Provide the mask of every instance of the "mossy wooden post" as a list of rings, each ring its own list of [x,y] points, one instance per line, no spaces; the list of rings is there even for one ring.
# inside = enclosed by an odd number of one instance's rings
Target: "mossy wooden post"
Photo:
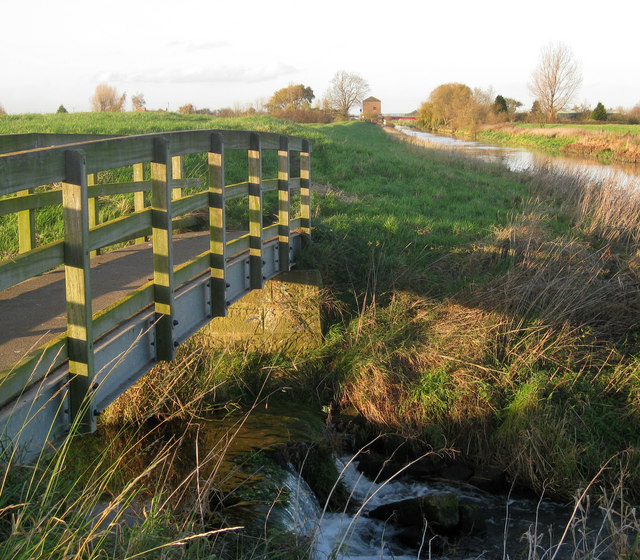
[[[156,356],[158,361],[162,360],[171,361],[175,356],[173,333],[174,300],[172,231],[171,200],[171,159],[168,139],[162,137],[154,138],[154,152],[151,164],[152,239],[153,243],[154,295],[156,319]]]
[[[310,145],[308,140],[302,140],[302,150],[300,154],[300,184],[301,206],[300,210],[301,216],[301,229],[303,234],[311,236],[311,225],[310,221],[311,211],[310,188]]]
[[[279,241],[278,246],[279,272],[290,271],[290,194],[289,187],[290,165],[290,158],[288,140],[288,136],[280,136],[280,148],[278,154],[278,212],[279,216],[278,227],[278,233]]]
[[[99,221],[99,216],[98,197],[89,198],[88,208],[89,216],[89,229],[95,228]],[[95,174],[89,174],[87,180],[88,186],[95,186]],[[99,248],[91,252],[91,256],[95,256],[101,253]]]
[[[248,161],[249,167],[249,230],[250,252],[250,289],[262,289],[263,285],[263,231],[262,208],[262,162],[261,139],[258,133],[251,133],[249,139]]]
[[[183,163],[182,156],[172,156],[172,179],[178,180],[183,178]],[[182,197],[182,188],[178,187],[172,189],[172,197],[174,200]]]
[[[226,287],[226,261],[225,257],[226,235],[225,202],[224,141],[222,135],[214,132],[211,136],[211,147],[208,155],[209,175],[209,212],[210,246],[211,292],[211,308],[212,316],[226,316],[227,312]]]
[[[18,247],[19,253],[25,253],[31,251],[36,246],[35,225],[35,211],[32,209],[17,212],[18,226]],[[31,194],[31,190],[24,190],[17,193],[18,196],[28,195]]]
[[[137,212],[142,211],[145,207],[145,191],[139,191],[141,192],[136,191],[134,194],[134,211]],[[144,163],[133,164],[133,178],[134,182],[144,182]],[[135,244],[143,243],[146,241],[146,237],[135,238]]]
[[[64,253],[67,319],[67,341],[70,377],[70,410],[71,418],[79,423],[81,431],[95,431],[95,418],[92,401],[94,366],[90,269],[88,195],[85,153],[79,150],[66,150],[65,155],[65,180],[62,186],[64,226],[65,230]]]

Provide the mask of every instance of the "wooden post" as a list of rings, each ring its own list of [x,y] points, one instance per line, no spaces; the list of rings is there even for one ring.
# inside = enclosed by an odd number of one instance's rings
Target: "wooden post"
[[[279,271],[290,271],[290,194],[289,187],[290,165],[290,157],[287,136],[280,136],[280,148],[278,154],[278,210],[279,214],[278,231]]]
[[[153,262],[154,270],[154,295],[156,319],[156,356],[158,361],[162,360],[171,361],[175,356],[173,333],[174,296],[171,200],[171,162],[169,144],[167,138],[159,137],[154,139],[154,153],[151,165]]]
[[[142,211],[145,207],[145,195],[144,191],[134,193],[134,212]],[[144,182],[144,163],[133,164],[133,178],[134,182]],[[143,243],[146,241],[146,237],[135,238],[135,244]]]
[[[89,225],[90,229],[94,228],[98,225],[99,221],[99,216],[98,197],[93,197],[89,199],[88,207]],[[87,180],[87,186],[95,186],[95,174],[89,174]],[[100,254],[100,249],[97,249],[91,252],[92,257]]]
[[[226,316],[227,312],[226,297],[226,261],[225,257],[226,237],[225,202],[224,141],[222,135],[214,132],[211,136],[211,147],[208,155],[209,173],[209,212],[210,246],[211,290],[211,306],[212,316]]]
[[[301,225],[302,233],[308,236],[311,236],[311,227],[310,218],[311,214],[310,191],[310,148],[309,141],[305,139],[302,142],[302,150],[300,154],[300,184],[301,206],[300,210],[301,214]]]
[[[17,212],[18,226],[18,233],[19,253],[24,253],[30,251],[35,248],[36,243],[35,228],[35,211],[32,209]],[[29,189],[18,192],[18,196],[22,196],[31,194],[31,190]]]
[[[172,179],[183,179],[183,171],[182,156],[172,156]],[[172,189],[172,198],[173,200],[181,198],[183,191],[181,187],[177,187]]]
[[[251,133],[249,139],[248,161],[249,167],[249,224],[250,258],[249,262],[250,270],[250,289],[262,289],[263,285],[263,231],[262,208],[262,165],[261,140],[259,134]]]
[[[90,276],[89,225],[86,161],[84,152],[77,150],[66,150],[65,155],[65,180],[62,186],[64,226],[65,230],[64,252],[67,318],[67,340],[70,376],[70,412],[72,421],[78,421],[80,431],[94,431],[96,426],[92,400],[94,369],[91,286]]]

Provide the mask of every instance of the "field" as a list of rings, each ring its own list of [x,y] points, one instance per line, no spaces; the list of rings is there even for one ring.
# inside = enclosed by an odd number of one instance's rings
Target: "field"
[[[569,500],[578,488],[618,489],[633,505],[640,500],[640,327],[640,195],[556,174],[512,174],[503,168],[401,142],[372,124],[357,122],[300,126],[266,117],[227,120],[198,116],[165,114],[0,116],[0,133],[41,131],[125,134],[189,128],[234,128],[257,129],[306,136],[312,141],[313,236],[300,265],[320,269],[326,288],[322,305],[326,327],[323,347],[294,353],[261,351],[247,347],[219,351],[197,336],[182,348],[176,363],[159,366],[103,415],[101,429],[114,431],[170,418],[189,423],[222,407],[250,405],[261,391],[280,395],[280,399],[334,412],[355,411],[373,434],[391,431],[460,455],[471,464],[497,467],[521,488]],[[65,546],[76,552],[86,540],[86,526],[70,537],[61,526],[37,538],[51,503],[65,503],[88,487],[32,492],[37,480],[46,485],[48,466],[34,476],[28,493],[10,475],[0,488],[0,553],[28,559],[31,549],[20,545],[27,536],[56,558],[84,556],[64,556]],[[164,510],[153,518],[176,539],[202,531],[194,516],[180,522]],[[123,543],[93,548],[100,557],[127,557]],[[71,527],[74,512],[61,506],[55,514]],[[54,459],[57,480],[64,480],[64,458]],[[144,537],[125,530],[127,541],[143,547]],[[114,479],[95,489],[117,495]],[[91,474],[100,482],[105,466],[98,462]]]

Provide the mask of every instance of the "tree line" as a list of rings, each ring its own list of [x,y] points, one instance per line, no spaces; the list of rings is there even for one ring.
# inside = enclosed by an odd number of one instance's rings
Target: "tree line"
[[[203,114],[224,117],[232,117],[256,114],[270,114],[279,118],[301,122],[327,122],[349,118],[349,112],[355,105],[359,104],[369,91],[369,83],[359,75],[342,70],[336,72],[324,97],[317,100],[311,87],[301,84],[291,84],[274,92],[268,100],[259,99],[252,105],[236,105],[213,110],[206,108],[198,108],[192,103],[184,103],[176,111],[182,114]],[[106,83],[99,83],[90,99],[91,110],[95,112],[124,112],[128,94],[118,92],[116,88]],[[143,93],[138,93],[131,97],[131,110],[136,111],[147,111],[146,102]],[[56,113],[68,113],[64,105],[60,105]],[[0,104],[0,114],[5,112]]]
[[[570,110],[572,120],[583,121],[589,120],[600,121],[610,120],[610,115],[602,102],[598,102],[593,110],[586,102],[581,105],[572,105],[582,82],[582,76],[580,67],[569,47],[561,43],[556,44],[550,43],[541,50],[539,61],[533,72],[528,87],[535,99],[529,111],[521,111],[522,103],[514,99],[499,94],[494,97],[493,92],[476,89],[472,90],[469,86],[459,83],[442,84],[434,89],[427,100],[422,103],[418,111],[418,125],[428,129],[446,129],[452,131],[462,128],[471,130],[480,125],[511,121],[526,121],[538,123],[552,123],[557,121],[562,110]],[[615,113],[616,120],[635,124],[640,123],[640,104],[628,111],[619,108]]]
[[[461,128],[473,130],[476,126],[510,121],[555,122],[560,112],[570,108],[573,120],[607,121],[612,117],[601,101],[593,109],[586,103],[571,106],[582,82],[580,66],[569,47],[561,43],[550,43],[541,50],[539,61],[531,76],[528,87],[535,99],[529,111],[522,111],[523,104],[517,100],[489,90],[473,89],[462,83],[447,83],[436,87],[418,109],[418,124],[424,128],[456,130]],[[199,108],[191,103],[182,104],[176,112],[186,114],[204,114],[225,117],[230,117],[254,114],[270,114],[279,118],[300,122],[326,122],[348,119],[352,108],[362,102],[370,89],[367,81],[359,74],[340,70],[334,75],[324,96],[318,99],[310,86],[292,83],[274,92],[268,100],[260,99],[251,105],[236,105],[219,109]],[[99,83],[90,99],[92,112],[125,112],[126,93],[121,94],[107,83]],[[627,111],[620,108],[615,112],[615,120],[634,124],[640,123],[640,104]],[[146,102],[143,93],[136,93],[131,99],[132,111],[146,111]],[[57,113],[67,113],[66,108],[61,104]],[[0,114],[6,113],[0,104]],[[376,114],[371,120],[378,120]]]
[[[299,122],[311,122],[324,123],[348,119],[350,110],[362,101],[369,91],[369,84],[363,77],[356,73],[352,73],[341,70],[336,73],[330,83],[330,87],[321,99],[317,99],[311,87],[301,84],[291,84],[275,91],[267,101],[261,101],[255,105],[243,108],[237,107],[233,109],[227,108],[212,111],[208,109],[198,109],[192,104],[183,105],[177,111],[181,113],[191,113],[210,114],[223,117],[262,113],[270,114],[278,118]]]

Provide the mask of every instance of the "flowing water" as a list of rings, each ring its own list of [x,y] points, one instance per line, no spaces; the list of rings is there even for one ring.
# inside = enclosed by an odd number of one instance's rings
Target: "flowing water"
[[[396,127],[401,132],[422,142],[434,148],[458,151],[488,162],[499,162],[512,171],[523,171],[553,168],[566,173],[585,175],[595,180],[614,180],[621,185],[628,185],[636,188],[640,187],[640,165],[617,163],[605,164],[585,158],[561,156],[556,156],[517,147],[494,146],[475,141],[466,140],[419,131],[403,127]]]
[[[602,529],[602,516],[596,506],[589,522],[570,533],[563,546],[557,550],[561,535],[571,517],[573,505],[487,492],[466,483],[400,476],[387,482],[372,482],[356,468],[357,459],[342,456],[334,461],[349,495],[349,503],[342,513],[326,512],[309,486],[290,464],[288,469],[253,454],[258,450],[272,450],[297,442],[308,442],[311,435],[316,438],[322,433],[323,419],[319,414],[301,407],[275,405],[245,414],[232,414],[202,422],[192,427],[180,438],[179,461],[173,461],[172,470],[165,482],[171,490],[184,487],[185,493],[179,503],[188,503],[190,494],[209,479],[216,490],[208,503],[213,509],[209,521],[216,527],[240,525],[266,527],[267,519],[270,525],[301,536],[305,547],[310,546],[310,560],[413,560],[417,559],[464,560],[475,558],[543,558],[529,554],[530,542],[537,542],[537,551],[552,551],[544,557],[562,560],[571,558],[576,546],[572,536],[581,530],[580,537],[589,533],[588,545],[599,552],[593,558],[615,558],[607,552],[609,532]],[[368,516],[375,508],[407,499],[443,493],[454,494],[459,505],[470,504],[480,515],[481,527],[462,531],[444,541],[425,530],[422,546],[406,542],[406,528]],[[175,426],[167,425],[165,430],[156,430],[156,441],[141,440],[131,459],[123,462],[129,478],[139,476],[166,440],[172,440]],[[124,517],[125,524],[134,525],[148,504],[146,500],[127,507]],[[96,517],[107,507],[106,503],[98,506],[94,512]],[[593,545],[594,538],[600,538],[599,544]],[[215,460],[224,457],[222,464]]]
[[[456,560],[554,557],[560,559],[574,558],[577,546],[574,537],[578,533],[595,558],[615,558],[608,551],[608,533],[603,530],[602,515],[597,511],[585,525],[576,524],[561,544],[562,533],[572,517],[573,507],[547,501],[490,494],[469,485],[441,482],[420,482],[407,478],[380,483],[373,482],[357,470],[355,463],[346,456],[336,460],[344,482],[351,494],[352,506],[342,513],[324,512],[310,489],[300,477],[290,474],[285,481],[291,499],[285,511],[280,515],[287,528],[313,538],[312,560],[408,560],[425,559]],[[481,535],[457,537],[444,546],[436,544],[426,531],[422,547],[416,548],[401,543],[401,529],[383,521],[369,518],[368,513],[378,506],[408,498],[443,492],[454,493],[460,501],[475,503],[481,510],[486,529]],[[600,533],[600,543],[595,542]]]

